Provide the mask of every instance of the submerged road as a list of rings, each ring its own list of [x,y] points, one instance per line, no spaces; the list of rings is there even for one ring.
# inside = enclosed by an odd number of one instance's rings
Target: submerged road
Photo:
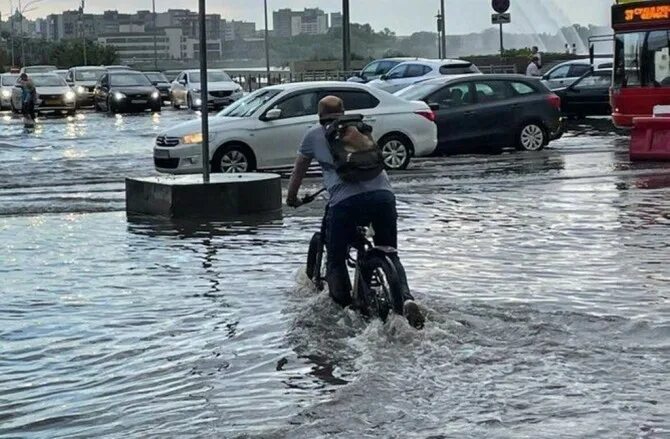
[[[391,175],[399,203],[400,250],[414,291],[429,315],[426,331],[416,333],[401,318],[382,324],[336,308],[325,295],[317,295],[301,273],[310,235],[319,225],[324,202],[253,224],[175,223],[164,221],[127,221],[124,212],[123,177],[153,175],[152,138],[162,128],[194,116],[186,112],[165,111],[159,116],[108,116],[85,112],[73,119],[47,119],[34,134],[24,134],[20,120],[0,114],[0,437],[43,438],[111,437],[340,438],[364,437],[431,438],[606,438],[621,437],[660,438],[670,436],[668,372],[670,361],[670,164],[632,164],[627,158],[627,141],[602,118],[574,125],[566,136],[542,152],[418,159],[409,171]],[[309,179],[307,191],[319,188],[318,178]]]

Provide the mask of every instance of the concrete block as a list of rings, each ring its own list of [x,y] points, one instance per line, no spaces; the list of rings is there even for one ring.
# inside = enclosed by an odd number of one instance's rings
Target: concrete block
[[[282,192],[280,175],[274,174],[251,173],[247,174],[215,174],[211,176],[211,183],[204,184],[200,175],[168,177],[126,178],[126,210],[128,214],[139,214],[178,218],[213,218],[226,219],[282,211]]]

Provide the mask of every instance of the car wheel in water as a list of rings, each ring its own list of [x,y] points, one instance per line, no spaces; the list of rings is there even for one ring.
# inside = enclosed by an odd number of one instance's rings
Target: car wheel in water
[[[222,147],[216,152],[212,161],[212,171],[219,173],[240,173],[251,172],[254,170],[253,159],[245,148],[237,146],[231,146],[227,147]]]
[[[171,97],[171,104],[172,108],[176,110],[180,109],[180,105],[176,102],[174,97]]]
[[[107,112],[110,114],[115,114],[119,111],[118,110],[114,105],[111,97],[107,99]]]
[[[196,111],[196,106],[195,108],[194,103],[192,95],[189,93],[187,97],[187,105],[188,109],[192,111]]]
[[[380,148],[382,152],[385,168],[389,170],[403,170],[407,168],[411,160],[411,147],[407,139],[402,136],[396,135],[390,135],[383,138],[380,142]]]
[[[517,140],[517,149],[524,151],[538,151],[543,149],[547,142],[547,134],[543,127],[539,123],[528,123],[523,126],[519,132]]]

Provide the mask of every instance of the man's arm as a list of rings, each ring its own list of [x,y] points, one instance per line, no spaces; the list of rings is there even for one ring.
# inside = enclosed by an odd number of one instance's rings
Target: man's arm
[[[291,207],[299,207],[300,203],[297,196],[303,180],[308,170],[311,163],[311,159],[299,154],[296,159],[288,187],[288,192],[286,204]]]

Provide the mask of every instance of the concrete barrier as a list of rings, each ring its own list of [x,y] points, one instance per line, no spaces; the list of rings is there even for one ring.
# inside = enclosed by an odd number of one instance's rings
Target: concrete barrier
[[[670,161],[670,117],[642,117],[633,119],[633,129],[631,135],[630,156],[631,160],[636,161],[648,160],[649,161]]]
[[[173,177],[126,178],[126,210],[129,215],[138,214],[160,216],[172,218],[209,218],[226,219],[281,211],[282,199],[281,178],[277,174],[216,174],[211,176],[211,183],[204,184],[200,175]]]

